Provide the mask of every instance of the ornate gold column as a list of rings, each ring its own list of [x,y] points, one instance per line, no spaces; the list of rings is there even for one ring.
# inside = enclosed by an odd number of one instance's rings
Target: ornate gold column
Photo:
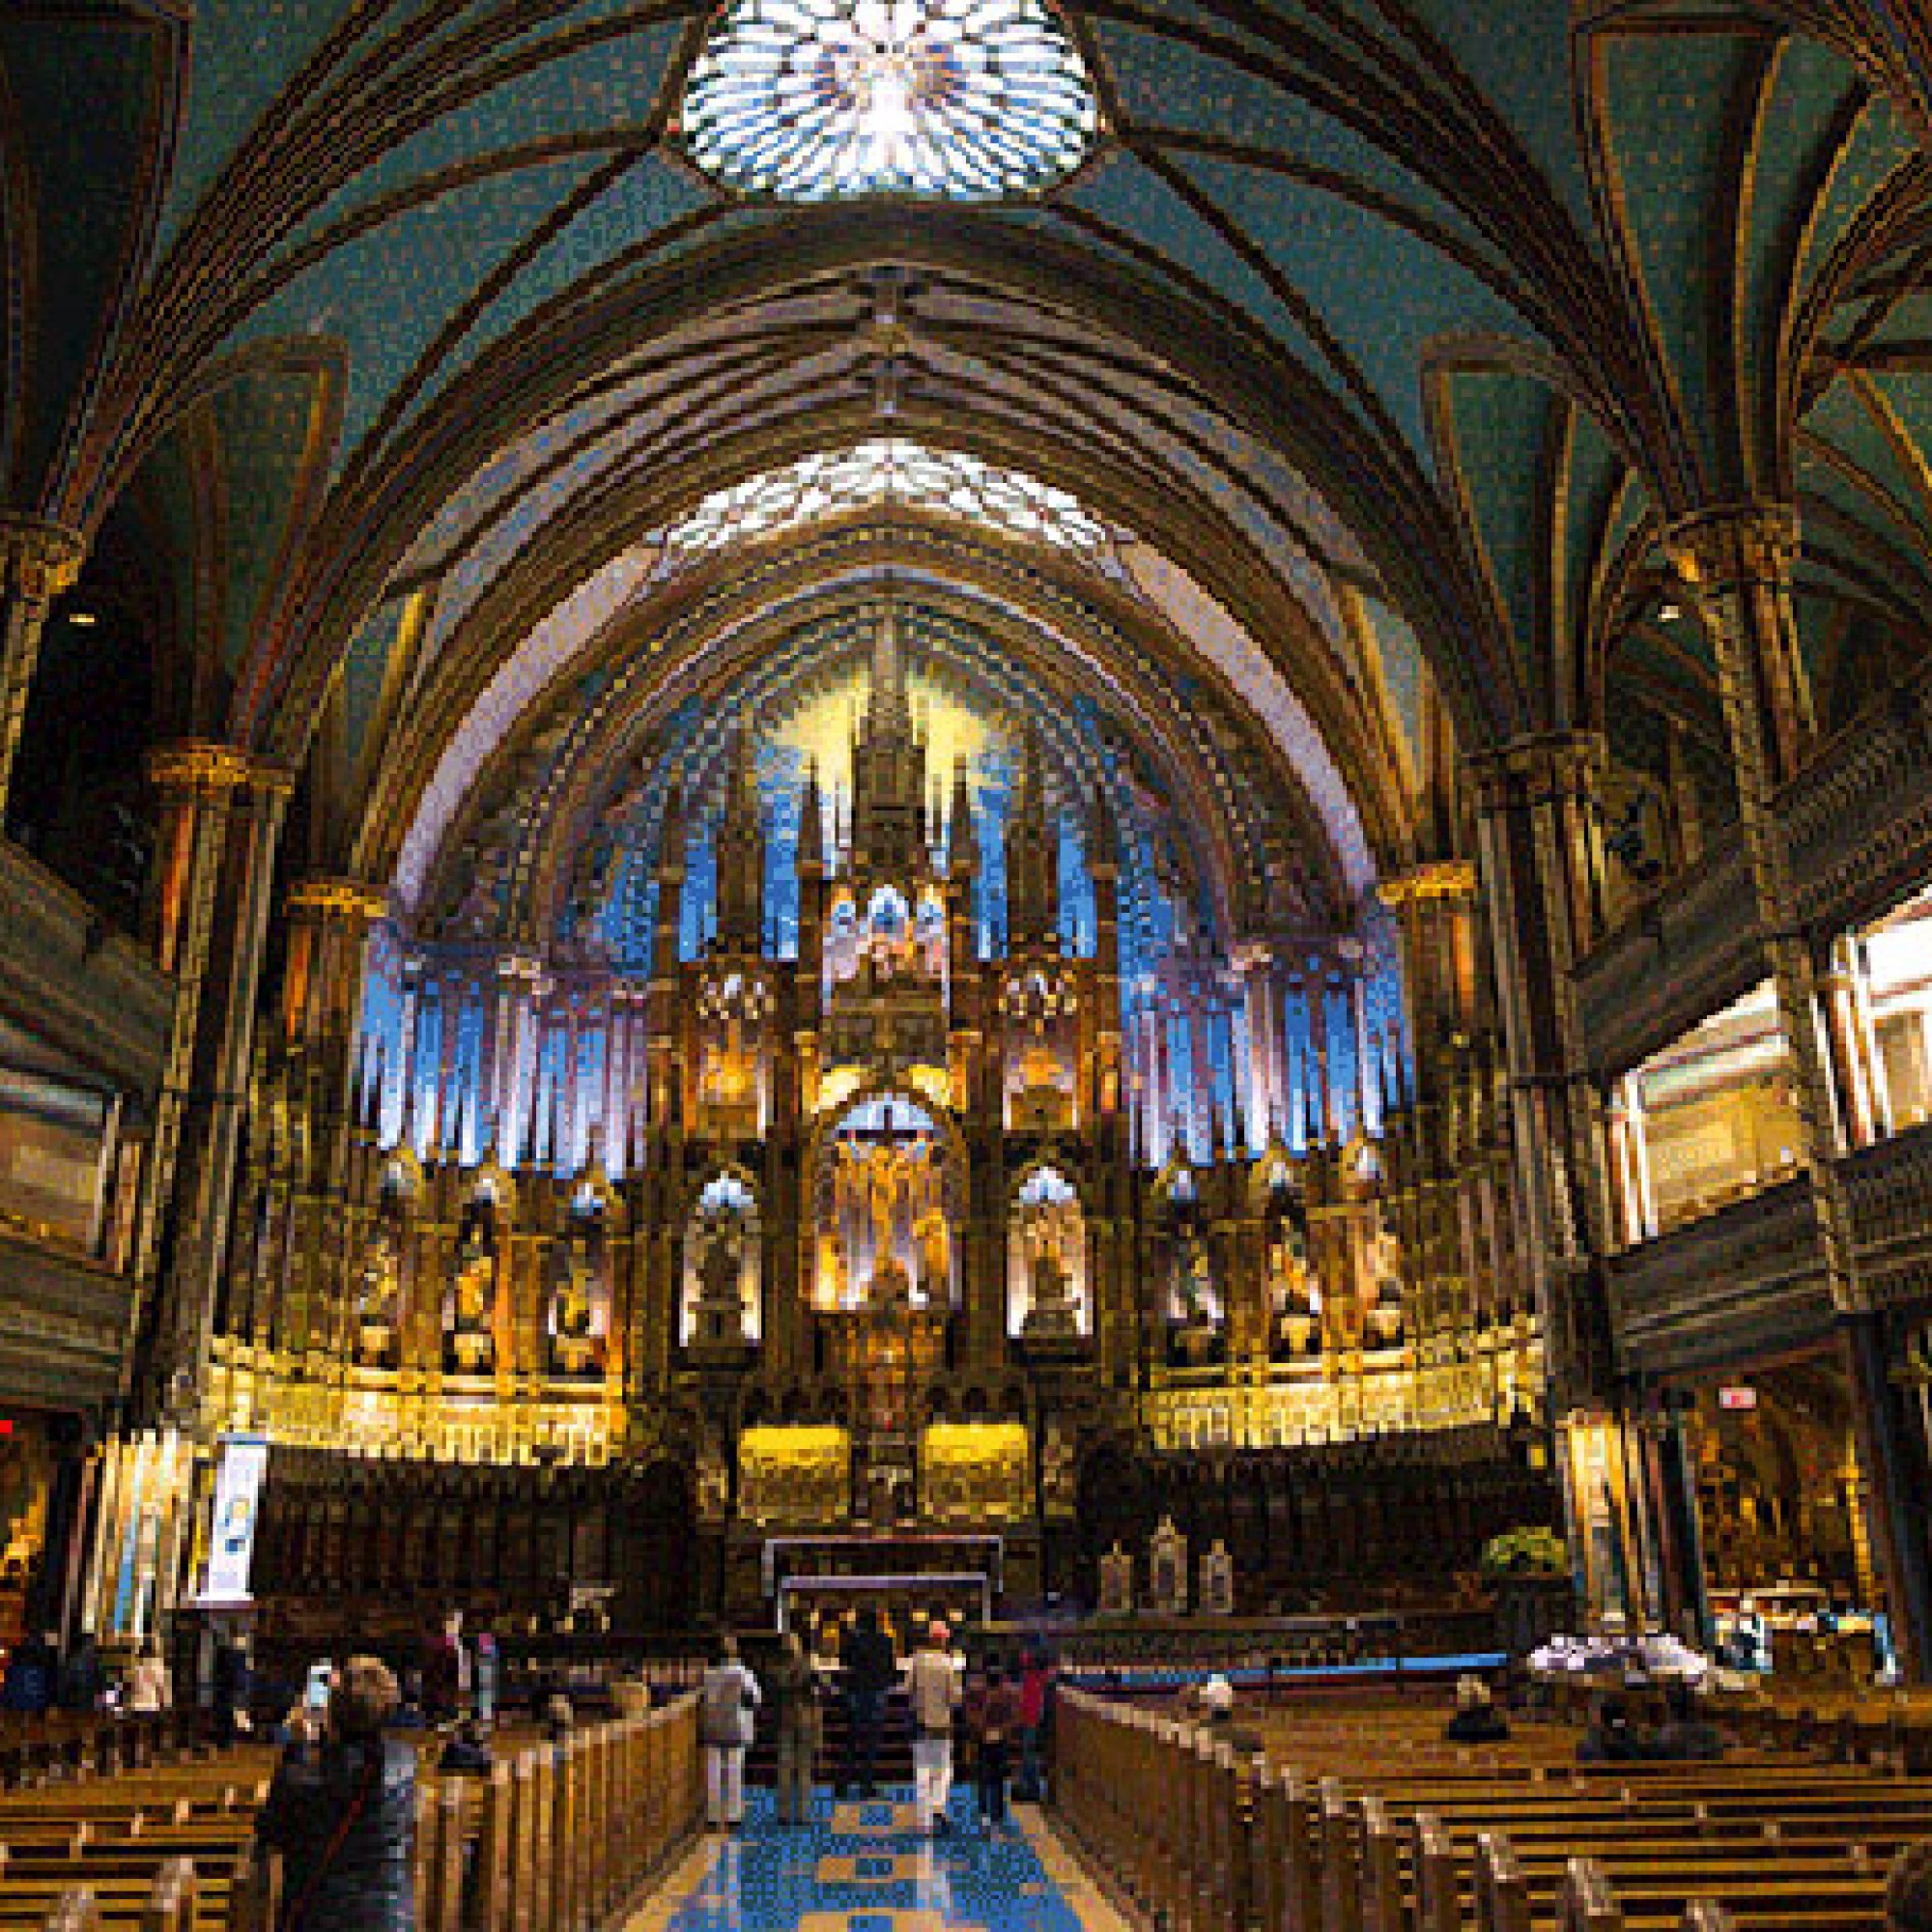
[[[177,981],[177,1006],[156,1122],[155,1147],[137,1250],[144,1295],[158,1294],[144,1399],[158,1409],[172,1389],[187,1401],[200,1386],[215,1282],[225,1250],[241,1122],[247,1103],[254,1019],[274,855],[292,783],[287,772],[231,747],[186,743],[151,753],[150,774],[161,795],[159,957]],[[175,1225],[171,1253],[164,1255],[159,1237],[164,1210],[171,1207]]]
[[[1819,1027],[1819,987],[1808,939],[1799,922],[1788,846],[1774,810],[1775,792],[1797,769],[1815,730],[1799,655],[1791,584],[1798,545],[1795,513],[1782,506],[1751,505],[1710,512],[1682,521],[1665,533],[1665,547],[1690,596],[1715,653],[1759,930],[1774,985],[1803,1141],[1802,1149],[1833,1300],[1841,1310],[1861,1307],[1847,1209],[1834,1163],[1839,1149],[1835,1103]]]
[[[1796,774],[1817,739],[1791,594],[1800,539],[1795,512],[1787,505],[1755,503],[1709,510],[1682,520],[1664,534],[1665,548],[1687,586],[1715,652],[1760,936],[1775,987],[1790,1074],[1801,1122],[1804,1160],[1827,1279],[1841,1321],[1861,1454],[1872,1482],[1874,1540],[1903,1647],[1916,1676],[1932,1675],[1932,1561],[1908,1442],[1902,1436],[1890,1375],[1892,1339],[1861,1280],[1846,1192],[1838,1167],[1840,1119],[1821,1013],[1821,989],[1811,940],[1800,923],[1789,844],[1774,807],[1776,789]],[[1858,1121],[1848,1117],[1844,1136],[1855,1138]]]
[[[86,554],[86,540],[77,532],[50,520],[0,511],[0,823],[4,823],[13,765],[16,755],[44,624],[52,602],[74,584]]]

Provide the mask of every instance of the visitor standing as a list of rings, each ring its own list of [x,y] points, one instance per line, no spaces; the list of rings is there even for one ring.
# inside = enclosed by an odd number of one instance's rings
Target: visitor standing
[[[777,1749],[777,1817],[781,1826],[809,1823],[813,1766],[820,1739],[818,1677],[796,1631],[786,1634],[777,1663],[767,1672],[766,1686],[772,1701]]]
[[[984,1674],[970,1707],[969,1716],[977,1750],[979,1809],[982,1821],[991,1829],[1003,1828],[1007,1814],[1007,1783],[1010,1763],[1011,1743],[1019,1719],[1018,1696],[998,1657],[987,1659]]]
[[[486,1624],[476,1634],[473,1650],[474,1697],[476,1717],[487,1726],[493,1722],[499,1690],[501,1659],[497,1640],[493,1629]]]
[[[150,1636],[128,1671],[126,1682],[126,1708],[129,1713],[154,1715],[169,1710],[172,1701],[170,1677],[157,1643]]]
[[[849,1729],[849,1757],[845,1784],[856,1784],[862,1797],[871,1798],[876,1792],[876,1767],[887,1694],[898,1672],[891,1638],[882,1631],[876,1609],[867,1605],[848,1634],[843,1652],[844,1694]]]
[[[713,1662],[704,1674],[701,1696],[707,1796],[707,1823],[714,1829],[731,1830],[743,1821],[743,1765],[753,1735],[755,1709],[761,1699],[757,1681],[740,1660],[736,1640],[728,1633],[721,1639]]]
[[[422,1704],[425,1717],[432,1724],[449,1721],[460,1713],[467,1660],[462,1641],[463,1617],[460,1610],[449,1611],[439,1631],[432,1633],[425,1644],[422,1662]]]
[[[218,1742],[231,1743],[251,1728],[250,1709],[253,1693],[253,1674],[250,1637],[246,1630],[225,1629],[216,1636],[212,1664],[212,1714],[214,1732]]]
[[[1043,1798],[1054,1690],[1054,1669],[1050,1657],[1037,1646],[1028,1653],[1022,1669],[1019,1696],[1021,1761],[1014,1796],[1027,1803],[1039,1803]]]
[[[282,1854],[282,1903],[274,1932],[322,1932],[353,1927],[358,1932],[414,1932],[413,1864],[416,1796],[414,1752],[405,1742],[384,1738],[383,1726],[399,1702],[397,1680],[378,1659],[358,1656],[346,1662],[329,1696],[325,1733],[320,1742],[301,1737],[285,1750],[255,1828],[258,1846]]]
[[[946,1830],[952,1776],[953,1715],[960,1701],[959,1673],[950,1650],[950,1632],[943,1622],[934,1622],[907,1665],[907,1686],[912,1717],[916,1827],[920,1832],[937,1833]]]
[[[0,1705],[13,1712],[43,1715],[53,1704],[57,1686],[59,1663],[58,1644],[54,1634],[36,1632],[25,1638],[10,1660]]]

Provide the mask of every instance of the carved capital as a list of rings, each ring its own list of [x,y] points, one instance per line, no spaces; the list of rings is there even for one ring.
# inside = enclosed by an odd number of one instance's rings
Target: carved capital
[[[9,512],[0,512],[0,595],[13,595],[44,605],[71,588],[77,579],[86,554],[86,541],[78,532],[49,520]]]
[[[1752,585],[1788,586],[1801,547],[1797,511],[1788,505],[1767,503],[1726,506],[1696,513],[1675,522],[1663,533],[1662,545],[1675,571],[1693,594],[1716,596]]]
[[[148,754],[147,767],[151,782],[163,792],[213,795],[247,788],[271,796],[287,796],[293,789],[293,776],[283,767],[235,747],[193,741],[156,748]]]
[[[386,894],[359,882],[339,878],[316,877],[299,882],[289,892],[287,905],[291,916],[313,919],[317,923],[336,921],[350,924],[371,923],[386,911]]]
[[[1430,862],[1399,876],[1382,881],[1377,889],[1379,901],[1392,909],[1432,901],[1473,901],[1479,891],[1474,862],[1460,860]]]
[[[1584,797],[1597,794],[1608,763],[1606,743],[1601,734],[1585,731],[1537,733],[1464,757],[1464,772],[1472,786],[1479,810],[1490,811],[1552,796]]]

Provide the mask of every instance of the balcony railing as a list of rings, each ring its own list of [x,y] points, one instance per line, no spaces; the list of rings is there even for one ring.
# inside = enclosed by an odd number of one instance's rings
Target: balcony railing
[[[1884,704],[1870,708],[1830,744],[1778,796],[1774,806],[1789,843],[1798,918],[1812,932],[1833,936],[1872,920],[1932,878],[1932,668]],[[1589,1066],[1601,1075],[1627,1071],[1752,987],[1768,971],[1754,919],[1739,915],[1754,903],[1741,833],[1735,825],[1721,829],[1695,867],[1674,876],[1578,962],[1575,978]]]

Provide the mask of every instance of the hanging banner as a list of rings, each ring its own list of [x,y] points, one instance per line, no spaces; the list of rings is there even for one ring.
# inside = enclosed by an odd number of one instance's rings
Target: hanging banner
[[[239,1604],[250,1601],[248,1587],[262,1486],[266,1474],[270,1443],[262,1436],[230,1435],[221,1439],[221,1460],[217,1473],[206,1580],[201,1600],[206,1604]]]

